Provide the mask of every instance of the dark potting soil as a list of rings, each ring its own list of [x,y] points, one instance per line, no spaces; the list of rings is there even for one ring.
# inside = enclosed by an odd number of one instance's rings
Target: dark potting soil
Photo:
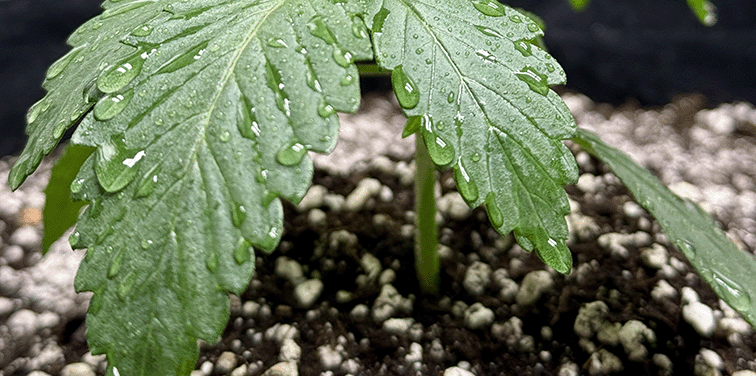
[[[345,359],[357,359],[362,367],[353,375],[441,375],[445,369],[466,360],[475,375],[556,375],[565,359],[575,362],[587,373],[590,354],[582,348],[572,326],[582,305],[597,300],[604,300],[609,306],[611,322],[641,321],[656,333],[656,342],[649,345],[649,355],[641,361],[630,361],[620,345],[607,348],[620,358],[624,368],[619,374],[634,375],[652,375],[665,373],[651,360],[651,353],[664,354],[672,361],[675,374],[694,374],[696,356],[702,347],[714,349],[723,359],[727,370],[743,369],[737,359],[754,359],[755,336],[745,336],[742,347],[733,352],[724,338],[704,339],[681,318],[679,300],[651,300],[651,290],[662,277],[643,265],[638,247],[629,246],[629,258],[620,259],[605,253],[594,238],[572,244],[576,268],[583,263],[599,263],[586,278],[577,279],[561,275],[554,275],[555,285],[533,306],[523,307],[503,301],[490,288],[487,295],[471,297],[462,286],[466,268],[474,260],[484,261],[494,270],[508,267],[515,256],[524,262],[512,278],[519,279],[530,271],[544,269],[544,265],[535,255],[497,248],[496,240],[503,237],[493,231],[483,210],[475,209],[468,220],[444,224],[452,231],[442,231],[442,239],[453,251],[453,257],[442,262],[442,297],[425,296],[419,292],[413,265],[413,239],[401,236],[400,225],[408,223],[405,213],[412,209],[412,188],[401,185],[396,177],[377,172],[368,174],[395,191],[395,200],[389,203],[371,199],[365,209],[355,212],[327,213],[327,227],[314,229],[308,224],[307,213],[300,213],[293,205],[286,205],[286,223],[283,250],[257,258],[256,280],[242,298],[270,306],[274,314],[266,318],[232,317],[220,343],[204,349],[198,365],[208,360],[213,361],[224,351],[233,351],[233,341],[239,340],[249,363],[262,361],[262,371],[279,362],[277,343],[268,339],[256,344],[245,332],[264,332],[276,324],[285,323],[298,329],[302,356],[299,367],[300,376],[321,375],[325,370],[316,351],[322,345],[342,345]],[[402,296],[415,298],[411,317],[424,328],[421,336],[389,334],[374,320],[354,320],[349,313],[358,303],[370,306],[381,290],[377,283],[360,287],[354,281],[362,271],[359,260],[364,251],[375,255],[384,267],[393,265],[396,275],[395,286]],[[641,231],[638,221],[652,219],[645,213],[637,218],[627,218],[622,207],[629,199],[627,189],[617,184],[606,187],[602,200],[588,198],[576,187],[568,187],[571,199],[579,203],[584,214],[594,219],[602,231],[629,234]],[[472,331],[450,313],[450,303],[460,300],[469,304],[480,302],[494,310],[497,323],[518,315],[523,321],[522,333],[534,337],[534,345],[528,349],[493,334],[490,327]],[[275,259],[282,254],[299,262],[307,272],[318,270],[325,287],[317,305],[310,309],[298,309],[292,294],[293,285],[274,274]],[[313,251],[328,242],[328,233],[343,229],[357,236],[358,244],[324,257],[313,257]],[[685,286],[695,287],[705,305],[716,306],[718,298],[701,279],[680,276],[668,281],[678,290]],[[314,182],[344,195],[349,194],[363,175],[340,178],[318,173]],[[424,345],[423,364],[418,368],[408,367],[405,357],[413,341]],[[444,357],[435,360],[428,350],[433,339],[444,344]],[[354,298],[346,303],[336,303],[337,290],[352,291]],[[378,213],[387,215],[392,219],[378,227],[370,219]],[[684,258],[675,248],[666,246],[671,257]],[[550,327],[552,335],[542,338],[542,327]],[[335,369],[333,375],[346,375],[345,371]],[[657,225],[651,236],[656,238]]]

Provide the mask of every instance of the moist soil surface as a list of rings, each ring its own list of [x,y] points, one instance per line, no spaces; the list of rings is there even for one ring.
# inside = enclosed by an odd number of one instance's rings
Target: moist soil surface
[[[751,375],[756,369],[756,335],[698,276],[682,254],[668,243],[654,219],[633,202],[626,188],[601,164],[570,144],[577,157],[582,180],[567,189],[573,210],[568,219],[574,264],[572,273],[564,276],[545,266],[536,255],[522,250],[510,236],[494,232],[482,207],[471,210],[461,207],[450,172],[440,173],[438,190],[441,287],[437,297],[420,293],[414,267],[412,163],[407,154],[389,152],[344,173],[324,165],[316,169],[313,188],[299,205],[286,203],[283,241],[273,254],[257,253],[257,270],[248,290],[240,297],[233,297],[228,327],[216,344],[202,343],[195,376],[230,374],[237,376],[270,375],[576,375],[580,374],[669,375]],[[13,309],[0,310],[0,352],[13,355],[0,357],[0,375],[24,375],[36,370],[51,375],[73,375],[71,363],[83,364],[87,375],[104,374],[104,360],[88,353],[85,340],[85,300],[79,295],[69,314],[57,312],[58,320],[43,329],[15,335],[12,317],[25,308],[42,317],[45,309],[6,285],[0,292]],[[580,96],[569,94],[567,99],[580,125],[595,129],[619,116],[631,122],[646,118],[648,111],[671,120],[666,124],[653,123],[694,146],[693,129],[708,129],[728,142],[721,149],[756,148],[753,124],[741,119],[723,133],[709,110],[687,109],[694,100],[660,109],[616,108],[597,105]],[[34,207],[4,213],[2,272],[21,274],[40,260],[39,245],[23,244],[24,256],[9,261],[15,233],[26,226],[41,230],[41,221],[18,219]],[[704,196],[698,201],[713,210],[725,229],[745,251],[753,252],[749,229],[738,222],[739,214],[721,208]],[[52,343],[60,350],[50,362],[38,359]],[[665,174],[653,161],[644,163],[664,179]],[[756,180],[756,165],[740,174]],[[684,307],[695,305],[705,308],[686,315]],[[380,107],[392,102],[376,97]],[[50,167],[40,172],[42,182]],[[28,191],[45,186],[39,182]]]

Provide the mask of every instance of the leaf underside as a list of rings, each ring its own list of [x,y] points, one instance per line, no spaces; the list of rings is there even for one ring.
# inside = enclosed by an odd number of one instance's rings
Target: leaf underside
[[[181,375],[193,370],[197,357],[197,338],[214,342],[225,328],[229,312],[228,292],[239,294],[246,288],[254,270],[254,247],[270,252],[281,238],[282,208],[278,196],[297,203],[310,185],[313,167],[307,151],[328,152],[334,147],[338,133],[337,111],[355,112],[360,94],[357,68],[352,62],[373,58],[368,32],[361,18],[328,0],[192,0],[112,0],[104,3],[105,13],[87,22],[68,40],[74,49],[51,67],[44,85],[50,93],[30,110],[28,118],[30,141],[8,179],[14,188],[20,185],[71,126],[80,123],[71,141],[96,148],[70,186],[75,198],[89,202],[70,241],[75,248],[89,248],[75,280],[77,291],[94,291],[87,318],[88,338],[92,352],[108,354],[109,374],[136,375]]]
[[[690,200],[684,200],[674,194],[648,171],[631,160],[629,156],[601,141],[595,133],[578,128],[578,134],[574,140],[590,153],[608,165],[633,194],[637,201],[657,219],[673,244],[683,253],[720,298],[741,314],[751,325],[756,327],[756,280],[756,257],[738,249],[716,225],[711,216]]]
[[[43,253],[47,252],[52,244],[56,241],[75,224],[82,208],[86,204],[82,202],[73,202],[69,188],[81,166],[93,151],[92,147],[70,144],[66,147],[64,155],[56,163],[51,172],[50,180],[44,192],[46,199],[42,218],[44,230],[43,243]]]
[[[369,2],[365,18],[372,29],[376,59],[379,66],[393,71],[392,81],[397,98],[409,120],[406,134],[417,130],[424,141],[434,162],[441,167],[452,167],[459,191],[470,206],[485,205],[492,223],[501,234],[513,231],[518,241],[528,251],[535,249],[546,263],[562,273],[570,272],[572,260],[566,242],[568,232],[564,217],[570,210],[563,186],[576,181],[578,174],[574,158],[561,141],[574,135],[574,121],[564,102],[549,86],[565,82],[564,71],[549,54],[533,44],[542,34],[540,27],[524,15],[495,1],[470,0],[424,1],[386,0]]]

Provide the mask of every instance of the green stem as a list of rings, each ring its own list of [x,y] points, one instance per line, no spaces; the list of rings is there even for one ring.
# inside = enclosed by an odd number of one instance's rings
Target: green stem
[[[436,222],[436,207],[434,193],[434,187],[436,179],[436,168],[427,150],[419,131],[415,136],[416,151],[415,156],[416,165],[415,184],[416,237],[415,256],[416,271],[419,284],[422,292],[435,295],[439,293],[439,285],[440,265],[437,250],[437,236],[438,230]]]
[[[377,64],[373,63],[357,63],[356,65],[358,69],[359,73],[361,77],[390,77],[392,71],[381,68]]]

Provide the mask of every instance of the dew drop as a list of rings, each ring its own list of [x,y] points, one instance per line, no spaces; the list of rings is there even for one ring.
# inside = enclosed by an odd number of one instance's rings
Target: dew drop
[[[153,30],[153,26],[146,24],[137,28],[131,32],[131,35],[137,37],[143,37],[147,36],[151,34]]]
[[[473,203],[478,199],[479,193],[477,185],[470,177],[463,165],[461,157],[454,169],[454,175],[457,186],[459,192],[465,200],[469,203]]]
[[[540,27],[536,24],[534,23],[529,23],[528,26],[528,30],[535,33],[536,32],[540,31]]]
[[[117,253],[110,265],[107,272],[107,278],[110,279],[114,278],[119,272],[121,268],[122,262],[125,252],[125,246]]]
[[[134,151],[127,148],[122,135],[115,135],[111,138],[111,142],[102,144],[97,150],[97,157],[95,163],[95,171],[100,185],[108,192],[117,192],[123,188],[132,181],[137,175],[141,161],[146,154],[144,150],[138,151]]]
[[[157,186],[159,171],[160,173],[160,165],[155,165],[143,176],[138,185],[134,195],[136,199],[137,198],[146,197],[152,194],[155,190]]]
[[[268,40],[268,46],[276,48],[287,48],[289,47],[287,43],[283,39],[277,38],[272,38]]]
[[[531,66],[528,66],[518,72],[515,72],[515,75],[522,81],[528,84],[529,88],[533,91],[542,95],[546,96],[549,91],[549,87],[547,83],[547,77],[539,72]]]
[[[455,94],[453,91],[449,93],[447,97],[447,102],[449,103],[453,103],[455,99]]]
[[[94,106],[93,113],[95,118],[100,121],[105,121],[113,118],[124,110],[130,102],[134,94],[134,89],[130,89],[120,94],[114,94],[108,95],[100,99]]]
[[[131,82],[141,71],[144,61],[150,55],[146,52],[140,50],[138,53],[124,60],[118,64],[111,66],[104,70],[97,80],[97,86],[100,91],[107,94],[118,91]]]
[[[311,34],[323,40],[327,43],[334,46],[337,42],[334,35],[330,29],[323,20],[321,16],[315,15],[307,24]]]
[[[493,192],[489,192],[486,196],[485,201],[485,207],[488,213],[489,219],[494,227],[498,229],[502,227],[504,223],[504,219],[503,214],[501,210],[495,200],[495,195]]]
[[[675,246],[681,251],[682,251],[687,258],[691,260],[695,259],[697,256],[695,247],[687,241],[680,239],[676,239],[674,242]]]
[[[357,16],[352,16],[352,32],[355,37],[360,39],[364,39],[368,37],[368,31],[366,26],[361,18]]]
[[[352,84],[355,80],[354,76],[350,74],[345,74],[341,79],[340,84],[343,86],[347,86]]]
[[[153,241],[148,239],[145,239],[141,241],[141,245],[140,243],[142,249],[147,250],[153,243]]]
[[[233,209],[232,212],[232,222],[235,227],[240,227],[245,220],[247,216],[247,211],[245,207],[243,205],[239,204],[235,204]]]
[[[489,28],[485,26],[477,25],[475,25],[476,29],[477,29],[482,33],[488,36],[498,38],[504,38],[504,36],[496,31]]]
[[[555,70],[555,68],[553,64],[549,63],[545,65],[547,66],[546,67],[548,71],[548,72],[553,73]]]
[[[509,17],[512,22],[515,23],[521,23],[523,22],[522,18],[518,15],[514,15]]]
[[[333,46],[333,51],[332,55],[333,55],[335,61],[342,67],[346,68],[354,62],[352,53],[348,51],[344,51],[337,46]]]
[[[50,106],[50,102],[43,99],[34,104],[29,110],[27,114],[27,118],[26,119],[28,124],[33,123],[38,117],[42,113]]]
[[[233,255],[235,260],[238,265],[241,265],[251,260],[252,259],[253,251],[252,246],[249,241],[243,238],[240,238],[234,251]]]
[[[207,269],[212,273],[216,272],[219,266],[219,259],[217,253],[213,251],[210,251],[205,261]]]
[[[58,60],[52,64],[46,73],[46,78],[49,80],[54,78],[60,75],[63,71],[78,54],[81,50],[83,46],[78,46],[70,51]]]
[[[224,131],[220,136],[219,138],[221,142],[228,142],[230,139],[230,132],[226,131]]]
[[[117,289],[117,294],[119,298],[124,303],[131,292],[136,282],[137,276],[132,269],[123,279],[123,280],[119,285]]]
[[[320,83],[317,78],[314,68],[309,60],[307,60],[307,71],[305,72],[307,85],[313,90],[317,92],[321,92],[322,90]]]
[[[279,151],[276,155],[276,160],[281,164],[285,166],[291,166],[299,164],[302,160],[305,154],[307,153],[307,149],[301,143],[295,142],[288,145]]]
[[[242,137],[252,140],[256,140],[260,135],[260,127],[257,121],[256,110],[250,103],[248,98],[243,97],[240,105],[238,108],[238,116],[237,127]]]
[[[156,74],[171,73],[187,66],[193,63],[201,58],[207,48],[209,41],[204,41],[193,47],[188,51],[173,57],[165,63],[157,70]]]
[[[430,156],[434,163],[440,166],[445,166],[450,164],[454,160],[455,154],[453,146],[437,135],[433,132],[423,132],[424,140]]]
[[[61,121],[57,123],[53,131],[53,137],[56,139],[60,139],[63,135],[69,128],[70,124],[68,122],[61,120]]]
[[[72,232],[68,239],[69,243],[73,249],[75,249],[79,247],[80,238],[81,236],[79,232],[80,231],[75,231],[73,232]]]
[[[403,108],[408,109],[414,108],[419,104],[420,94],[416,85],[412,79],[404,72],[402,65],[398,65],[393,71],[391,76],[392,84],[395,94],[399,103]]]
[[[743,287],[730,279],[718,271],[714,271],[713,276],[714,287],[718,291],[720,296],[734,309],[743,312],[749,310],[751,305],[751,297]]]
[[[483,0],[472,0],[473,6],[479,11],[485,15],[492,17],[500,17],[505,15],[504,9],[502,5],[496,1],[490,0],[489,1]]]
[[[318,108],[318,115],[323,118],[327,118],[332,115],[336,112],[335,108],[330,104],[323,98],[321,98]]]
[[[475,152],[471,157],[471,160],[476,163],[480,161],[481,160],[481,156],[480,153]]]
[[[532,44],[527,41],[523,39],[524,40],[513,41],[515,49],[521,53],[524,57],[527,57],[532,56]]]

